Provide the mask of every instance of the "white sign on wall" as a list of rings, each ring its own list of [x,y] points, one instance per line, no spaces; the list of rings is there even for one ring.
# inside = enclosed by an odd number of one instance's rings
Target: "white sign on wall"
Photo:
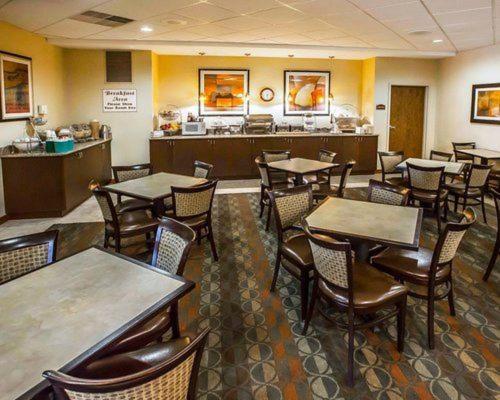
[[[134,89],[102,89],[103,101],[103,112],[137,112],[137,91]]]

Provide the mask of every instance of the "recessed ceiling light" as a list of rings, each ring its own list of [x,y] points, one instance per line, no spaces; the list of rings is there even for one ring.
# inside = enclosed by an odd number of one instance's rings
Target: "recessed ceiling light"
[[[186,25],[187,23],[187,21],[179,19],[167,19],[160,22],[171,25]]]
[[[145,25],[146,26],[143,26],[139,29],[143,32],[152,32],[153,30],[153,28],[149,26]]]
[[[251,56],[251,53],[245,53],[244,55],[247,57]]]
[[[203,52],[200,52],[198,54],[201,56],[203,56],[207,53]]]
[[[293,58],[294,56],[294,54],[289,54],[288,57]]]
[[[411,31],[408,33],[409,35],[418,36],[426,35],[431,33],[431,31],[427,30],[414,30],[416,31]]]
[[[431,42],[436,43],[441,43],[444,41],[441,39],[435,39]]]

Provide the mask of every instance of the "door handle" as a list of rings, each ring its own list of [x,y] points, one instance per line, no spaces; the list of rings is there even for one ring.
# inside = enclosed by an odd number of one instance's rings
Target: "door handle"
[[[396,127],[391,125],[389,125],[389,128],[392,129],[396,129]]]

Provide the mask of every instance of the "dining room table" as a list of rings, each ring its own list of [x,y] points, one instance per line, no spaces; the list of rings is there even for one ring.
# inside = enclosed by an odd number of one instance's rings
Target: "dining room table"
[[[488,165],[491,161],[495,161],[500,160],[500,151],[478,148],[472,149],[456,149],[455,152],[467,155],[472,156],[480,159],[481,164]]]
[[[99,358],[106,350],[133,329],[169,307],[176,307],[179,299],[193,289],[194,283],[128,257],[97,247],[93,247],[6,283],[0,286],[0,396],[1,400],[30,399],[42,392],[49,390],[49,383],[41,377],[44,370],[57,370],[67,373],[83,363]]]
[[[465,164],[461,162],[454,162],[439,160],[435,160],[416,158],[408,158],[397,165],[396,169],[402,172],[407,171],[407,163],[409,163],[420,167],[424,167],[428,168],[433,167],[444,167],[444,173],[447,175],[460,175],[464,168]]]
[[[311,230],[333,236],[341,240],[348,240],[351,244],[355,257],[359,261],[368,261],[371,249],[376,245],[391,246],[414,250],[418,250],[423,212],[422,208],[390,205],[342,198],[328,197],[309,213],[306,220]]]
[[[268,163],[268,167],[272,170],[286,172],[295,176],[294,181],[295,185],[304,185],[304,176],[310,174],[328,170],[339,166],[339,164],[320,161],[302,158],[291,158],[289,159],[281,160]]]
[[[203,178],[199,178],[191,176],[170,173],[160,172],[154,174],[139,178],[111,184],[104,186],[103,189],[112,193],[134,198],[148,201],[153,204],[153,212],[158,217],[164,216],[165,211],[165,205],[164,200],[172,195],[171,186],[185,188],[200,185],[208,181]]]

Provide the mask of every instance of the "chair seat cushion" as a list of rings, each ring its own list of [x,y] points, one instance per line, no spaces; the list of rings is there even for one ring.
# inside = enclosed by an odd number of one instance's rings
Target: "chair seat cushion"
[[[158,220],[150,216],[146,211],[142,210],[128,212],[118,215],[118,220],[120,227],[120,234],[139,234],[145,232],[154,231],[157,227],[159,223]],[[115,231],[112,224],[107,224],[105,228],[111,232]]]
[[[462,182],[454,182],[446,185],[447,191],[448,189],[451,194],[455,194],[461,196],[465,195],[465,190],[466,184]],[[471,197],[477,197],[481,196],[481,190],[477,188],[469,188],[467,195]]]
[[[171,322],[170,313],[168,310],[161,313],[132,330],[123,338],[109,349],[108,355],[113,354],[122,353],[139,349],[160,338],[171,328]]]
[[[433,255],[433,251],[423,247],[416,251],[393,248],[388,248],[376,256],[372,257],[371,262],[375,267],[396,277],[400,277],[404,280],[414,283],[427,284],[429,277],[430,268]],[[438,269],[436,275],[436,281],[440,282],[447,279],[450,273],[450,267],[447,265]]]
[[[307,237],[303,234],[298,234],[291,237],[282,243],[282,247],[281,249],[283,256],[291,261],[298,266],[303,267],[311,268],[313,264],[313,259],[309,243]]]
[[[116,378],[140,372],[173,357],[192,342],[193,338],[190,336],[185,336],[180,338],[169,340],[168,342],[156,344],[133,351],[114,355],[100,359],[80,368],[71,374],[77,377],[88,379],[109,379]]]
[[[396,303],[407,294],[408,290],[405,286],[397,282],[391,277],[379,271],[375,268],[368,264],[363,262],[357,262],[353,264],[353,290],[354,308],[360,310],[381,307]],[[324,295],[332,300],[345,306],[348,305],[348,291],[331,287],[320,279],[319,282],[319,288]]]
[[[313,195],[315,198],[328,197],[326,196],[337,197],[338,195],[339,187],[334,185],[329,185],[327,181],[326,183],[319,183],[312,184]]]
[[[391,177],[385,179],[385,182],[393,186],[400,187],[407,187],[408,185],[408,180],[402,177]]]
[[[193,229],[195,229],[203,226],[207,224],[208,223],[206,214],[202,215],[187,219],[178,219],[179,221]],[[176,219],[175,214],[174,216],[173,210],[170,210],[166,212],[165,216],[171,218]]]
[[[412,198],[419,201],[426,202],[432,202],[436,201],[437,195],[434,193],[424,191],[416,189],[412,189],[411,192],[411,198]],[[439,199],[440,201],[444,201],[448,195],[448,190],[445,189],[441,189],[439,193]]]
[[[126,199],[128,200],[124,200],[119,203],[117,203],[115,207],[117,214],[144,209],[151,209],[152,205],[152,203],[148,201],[139,199]]]

